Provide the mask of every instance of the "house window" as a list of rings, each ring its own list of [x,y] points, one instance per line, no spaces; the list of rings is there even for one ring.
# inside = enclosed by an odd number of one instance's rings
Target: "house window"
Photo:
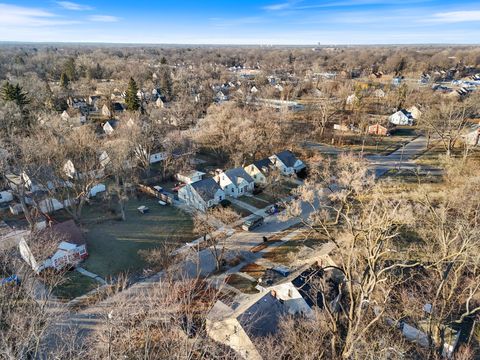
[[[220,194],[219,198],[220,202],[222,200],[222,196]]]
[[[234,188],[231,189],[232,193],[234,192]]]

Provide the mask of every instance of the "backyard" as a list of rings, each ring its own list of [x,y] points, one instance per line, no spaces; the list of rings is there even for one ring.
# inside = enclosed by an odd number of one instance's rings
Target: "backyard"
[[[87,226],[86,236],[89,256],[81,266],[89,271],[99,275],[104,278],[112,277],[122,272],[137,273],[149,265],[139,254],[139,250],[146,250],[153,249],[166,242],[176,246],[180,246],[194,239],[192,218],[187,214],[172,206],[160,206],[155,198],[142,197],[130,199],[126,206],[126,222],[112,219],[99,223],[93,223]],[[98,217],[107,211],[106,205],[96,204],[85,209],[85,218]],[[142,214],[136,209],[143,204],[149,208],[149,212]]]

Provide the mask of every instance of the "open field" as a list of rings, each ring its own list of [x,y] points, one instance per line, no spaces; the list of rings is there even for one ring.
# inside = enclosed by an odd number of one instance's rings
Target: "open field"
[[[146,250],[155,248],[165,242],[180,246],[194,238],[192,219],[185,213],[171,206],[162,206],[153,198],[140,197],[139,199],[130,199],[126,208],[127,219],[125,222],[114,220],[109,220],[101,223],[93,224],[87,227],[87,243],[89,256],[81,266],[90,271],[106,278],[113,276],[121,272],[137,272],[142,270],[147,264],[138,253],[139,250]],[[100,207],[91,206],[88,215],[101,214],[104,210]],[[139,213],[137,209],[141,204],[149,207],[150,211],[145,214]]]

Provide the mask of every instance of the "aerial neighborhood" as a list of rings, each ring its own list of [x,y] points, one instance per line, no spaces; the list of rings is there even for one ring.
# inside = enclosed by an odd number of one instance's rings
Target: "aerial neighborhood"
[[[282,46],[32,43],[0,43],[0,359],[479,359],[480,357],[480,268],[479,246],[480,192],[480,49],[469,45]],[[35,26],[64,21],[59,12],[0,4],[0,12],[13,11],[11,19],[36,18]],[[52,2],[66,11],[84,14],[81,21],[113,24],[124,17],[91,14],[103,5],[84,5],[71,2]],[[262,11],[279,17],[317,7],[306,1],[265,4]],[[230,21],[212,15],[210,22],[228,38],[231,27],[260,22],[255,16]]]

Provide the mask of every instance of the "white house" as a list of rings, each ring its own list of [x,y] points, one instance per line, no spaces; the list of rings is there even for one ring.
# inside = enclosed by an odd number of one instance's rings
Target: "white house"
[[[247,173],[252,177],[255,183],[259,185],[267,183],[267,177],[268,173],[273,165],[273,164],[269,158],[265,158],[257,161],[249,165],[244,168]]]
[[[271,162],[285,175],[290,175],[298,173],[307,167],[301,160],[297,159],[295,155],[289,150],[286,150],[273,155],[270,158]]]
[[[106,117],[110,118],[112,114],[111,113],[110,109],[109,108],[106,104],[104,104],[101,111],[102,115]]]
[[[32,268],[35,272],[40,273],[43,269],[51,268],[59,270],[67,266],[73,266],[77,264],[88,256],[86,246],[86,242],[80,229],[78,228],[73,220],[70,220],[65,222],[53,225],[52,227],[35,234],[35,238],[30,237],[31,241],[27,241],[24,236],[18,245],[22,257]],[[49,254],[46,249],[56,244],[56,248]]]
[[[160,97],[159,96],[155,102],[156,107],[159,108],[164,108],[164,103]]]
[[[313,312],[293,283],[289,282],[266,288],[260,288],[260,293],[240,299],[236,302],[237,306],[232,307],[218,300],[208,314],[206,320],[206,332],[212,339],[229,347],[236,351],[242,358],[250,360],[258,360],[262,359],[253,341],[277,333],[282,319],[286,316],[308,319],[313,316]]]
[[[159,153],[154,153],[150,155],[150,159],[149,160],[150,164],[156,163],[165,160],[167,157],[167,153],[165,152],[157,152]]]
[[[69,199],[62,201],[52,197],[47,197],[43,199],[38,201],[37,205],[41,212],[45,214],[53,213],[54,212],[60,210],[64,208],[72,205],[74,200],[73,199]]]
[[[109,135],[113,134],[114,130],[113,126],[108,121],[103,125],[103,129],[105,133],[105,134]]]
[[[254,86],[253,86],[250,91],[253,95],[254,94],[258,93],[259,90]]]
[[[252,177],[241,167],[233,169],[230,169],[220,173],[221,174],[216,175],[215,180],[219,183],[220,187],[224,190],[226,195],[236,198],[245,194],[253,191],[255,183]]]
[[[222,91],[218,91],[216,94],[216,100],[219,102],[223,102],[228,100],[228,96],[225,95]]]
[[[70,119],[70,116],[66,110],[64,110],[60,117],[62,118],[62,120],[66,121]]]
[[[422,115],[422,112],[415,106],[413,106],[407,109],[407,111],[411,114],[414,120],[418,120]]]
[[[389,117],[389,122],[395,125],[406,125],[411,126],[413,125],[413,121],[414,119],[411,113],[403,109],[399,111],[398,111],[390,116]]]
[[[225,199],[225,192],[220,187],[218,183],[212,178],[207,178],[189,184],[179,189],[178,194],[179,199],[185,202],[189,206],[198,210],[204,211],[208,208],[218,204]]]
[[[476,126],[466,134],[462,136],[463,140],[467,145],[472,146],[479,146],[480,144],[480,126]]]
[[[199,171],[193,170],[191,171],[179,173],[176,176],[177,180],[178,180],[186,184],[189,184],[202,180],[205,173]]]

